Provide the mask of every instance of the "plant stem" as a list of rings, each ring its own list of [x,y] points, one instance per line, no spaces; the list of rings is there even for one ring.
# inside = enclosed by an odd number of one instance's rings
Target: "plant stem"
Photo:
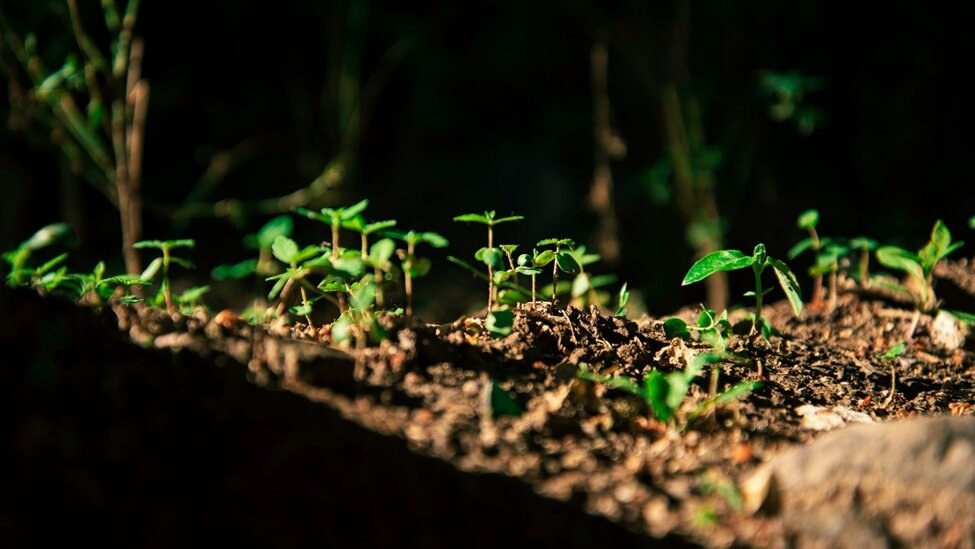
[[[761,274],[763,267],[756,264],[753,267],[756,291],[755,292],[756,306],[751,333],[755,333],[756,326],[761,316],[763,300],[763,291],[761,278]]]
[[[303,285],[300,289],[302,300],[302,304],[303,308],[307,308],[309,306],[308,301],[306,289]],[[305,317],[307,323],[309,327],[312,327],[312,322],[310,316],[310,314],[306,314]]]
[[[810,306],[817,308],[822,305],[823,283],[823,277],[821,273],[815,275],[813,288],[810,300]],[[808,232],[810,236],[811,243],[811,247],[814,257],[814,261],[818,264],[820,255],[821,245],[818,235],[814,227],[809,227]]]
[[[555,249],[555,253],[556,259],[552,260],[553,268],[553,279],[552,298],[552,302],[555,306],[558,304],[557,299],[557,293],[558,271],[558,261],[557,259],[560,247],[557,243]]]
[[[829,288],[829,295],[827,307],[827,312],[832,312],[835,310],[837,301],[837,267],[834,263],[830,273]]]
[[[172,298],[168,271],[170,263],[170,251],[168,246],[164,245],[162,246],[163,260],[163,273],[162,288],[167,309],[168,314],[172,315],[175,311],[175,307]]]
[[[413,315],[412,294],[412,278],[409,267],[408,269],[404,269],[405,290],[407,301],[406,312],[407,318],[412,319]],[[412,265],[415,246],[412,241],[407,243],[407,257]]]
[[[494,295],[493,266],[490,264],[487,265],[488,273],[488,300],[487,309],[489,313],[493,309]],[[493,249],[493,228],[491,224],[487,224],[488,232],[488,250]]]
[[[868,248],[864,248],[861,253],[860,261],[859,266],[860,278],[860,286],[869,286],[868,272],[869,252]]]
[[[536,306],[536,275],[532,273],[531,277],[532,283],[532,304],[533,310]]]

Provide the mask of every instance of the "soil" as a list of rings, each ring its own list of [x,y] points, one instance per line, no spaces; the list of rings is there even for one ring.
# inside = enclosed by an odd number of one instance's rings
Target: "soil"
[[[337,545],[425,545],[444,543],[484,546],[521,539],[545,546],[637,545],[746,546],[835,546],[823,500],[851,493],[857,524],[881,525],[867,532],[878,545],[973,546],[975,539],[958,521],[975,515],[975,498],[957,499],[953,510],[899,527],[904,516],[941,492],[925,488],[926,476],[915,477],[899,491],[886,481],[870,492],[869,474],[836,473],[817,481],[816,528],[788,510],[813,496],[776,487],[802,484],[800,467],[778,467],[776,484],[757,473],[851,424],[875,426],[930,416],[975,416],[975,338],[949,316],[916,315],[895,296],[843,280],[835,311],[807,309],[797,320],[786,302],[772,303],[763,311],[781,333],[768,341],[750,333],[744,310],[734,312],[729,350],[747,359],[719,363],[718,390],[747,379],[763,382],[756,391],[690,421],[689,413],[711,396],[711,374],[701,373],[672,423],[656,421],[641,398],[576,377],[581,364],[598,373],[641,377],[648,370],[679,371],[707,345],[665,337],[661,318],[625,319],[547,303],[517,308],[513,333],[493,339],[477,315],[439,326],[383,317],[389,338],[376,347],[356,349],[330,347],[327,330],[298,324],[253,328],[228,312],[175,318],[127,308],[90,313],[18,293],[5,297],[19,310],[33,310],[3,346],[34,358],[9,364],[2,437],[12,442],[0,497],[0,539],[59,541],[73,538],[53,528],[36,532],[55,508],[66,526],[113,532],[104,539],[122,544],[165,545],[200,539],[284,545],[315,540]],[[975,311],[975,269],[964,259],[938,269],[938,293],[946,309]],[[903,340],[916,320],[913,336],[900,358],[884,361],[879,355]],[[523,411],[509,414],[493,397],[509,395]],[[693,322],[698,311],[690,306],[675,315]]]

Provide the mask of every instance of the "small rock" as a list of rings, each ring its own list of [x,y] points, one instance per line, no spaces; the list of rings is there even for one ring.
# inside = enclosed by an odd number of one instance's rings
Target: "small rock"
[[[930,337],[933,344],[948,351],[953,351],[963,346],[968,335],[968,330],[967,326],[960,322],[952,315],[944,311],[940,311],[931,326],[930,331]]]

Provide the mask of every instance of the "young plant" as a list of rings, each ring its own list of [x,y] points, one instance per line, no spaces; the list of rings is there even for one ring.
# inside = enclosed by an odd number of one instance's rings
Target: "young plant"
[[[830,241],[824,245],[817,257],[815,265],[811,268],[811,272],[820,279],[824,275],[829,274],[829,294],[826,309],[827,313],[835,310],[837,300],[838,286],[837,278],[838,276],[840,259],[850,251],[849,247]]]
[[[332,340],[336,343],[342,343],[354,339],[357,348],[363,348],[371,341],[376,344],[386,336],[386,332],[379,323],[373,312],[373,308],[375,303],[377,286],[372,276],[367,276],[350,285],[348,290],[349,306],[332,324],[331,331]]]
[[[682,285],[692,284],[719,272],[736,270],[752,267],[755,283],[755,291],[746,292],[745,296],[754,296],[756,302],[751,333],[755,333],[756,329],[760,327],[763,338],[769,339],[773,332],[773,327],[762,315],[763,298],[771,289],[762,289],[762,273],[770,265],[796,316],[801,314],[803,306],[798,281],[789,267],[782,261],[768,256],[764,244],[756,245],[750,257],[738,250],[720,250],[707,255],[696,262],[690,269],[683,280]]]
[[[571,252],[575,244],[573,240],[567,238],[563,239],[550,238],[537,242],[538,247],[551,246],[554,248],[553,253],[554,254],[553,261],[552,303],[557,305],[558,274],[560,270],[566,273],[571,274],[579,272],[581,268],[578,262]]]
[[[397,220],[386,220],[368,223],[360,214],[348,221],[343,223],[343,227],[359,234],[362,260],[373,269],[373,276],[375,284],[375,301],[381,308],[384,303],[384,298],[382,284],[386,274],[391,266],[389,260],[395,250],[395,243],[389,239],[382,239],[370,248],[369,241],[370,235],[392,228],[397,224]]]
[[[690,326],[679,318],[669,318],[662,324],[667,338],[672,340],[675,336],[690,342],[692,333],[697,333],[697,340],[708,345],[715,351],[724,351],[728,344],[727,339],[732,332],[732,327],[728,319],[728,311],[724,309],[720,316],[702,304],[696,325]]]
[[[534,248],[531,255],[527,254],[520,254],[517,261],[517,272],[531,277],[531,304],[534,308],[536,304],[536,277],[543,272],[543,268],[555,260],[555,252],[551,250],[545,250],[541,252]]]
[[[488,311],[492,310],[495,300],[495,293],[494,270],[500,264],[503,269],[502,252],[494,247],[494,227],[502,223],[524,220],[524,216],[514,215],[500,218],[496,218],[496,211],[486,211],[482,214],[473,213],[456,216],[453,220],[457,222],[479,223],[487,226],[488,244],[486,248],[481,248],[476,252],[475,257],[487,266],[488,274],[488,298],[487,307]]]
[[[340,229],[344,226],[350,224],[368,205],[368,200],[363,200],[353,205],[343,208],[321,208],[320,214],[303,208],[299,208],[295,211],[310,219],[322,222],[330,226],[331,230],[331,259],[338,259],[340,252]]]
[[[71,275],[77,286],[77,298],[79,302],[88,303],[99,307],[114,294],[118,287],[126,287],[148,285],[149,281],[144,280],[137,275],[130,275],[126,274],[108,277],[104,276],[106,267],[104,262],[99,261],[91,273]],[[120,299],[126,302],[142,301],[141,299],[127,294]]]
[[[627,308],[626,308],[630,295],[625,281],[619,291],[618,298],[618,304],[614,316],[620,318],[625,318],[627,313]]]
[[[308,291],[318,292],[318,289],[307,280],[310,275],[325,273],[331,268],[331,262],[324,248],[317,246],[308,246],[302,249],[290,238],[279,234],[272,243],[272,255],[287,266],[283,273],[265,278],[269,281],[276,281],[268,295],[268,299],[273,300],[278,298],[277,316],[283,315],[289,301],[296,287],[300,289],[301,299],[301,305],[291,309],[292,313],[306,318],[310,327],[311,323],[310,314],[312,310],[312,302],[308,297]]]
[[[254,234],[250,234],[244,237],[243,242],[245,247],[258,250],[258,257],[250,259],[231,265],[219,265],[212,270],[211,275],[215,280],[240,279],[255,275],[264,277],[276,274],[272,246],[278,236],[290,237],[293,230],[293,219],[287,215],[281,215],[273,218],[264,225]]]
[[[662,422],[668,422],[674,419],[679,408],[683,405],[693,381],[706,365],[714,365],[729,358],[723,353],[704,353],[694,357],[683,371],[675,371],[665,374],[653,369],[648,371],[640,382],[626,376],[602,376],[591,372],[585,364],[580,364],[577,376],[582,379],[603,384],[611,388],[619,389],[642,398],[646,404],[649,412],[653,417]],[[709,408],[728,403],[749,393],[760,387],[761,383],[757,381],[737,383],[720,394],[714,395],[695,409],[688,418],[688,424]]]
[[[898,284],[880,284],[886,287],[906,294],[912,297],[916,310],[920,312],[929,312],[937,308],[937,299],[934,292],[933,272],[938,262],[962,246],[963,242],[952,243],[950,232],[941,220],[937,220],[932,229],[929,241],[916,254],[895,246],[881,246],[876,251],[877,260],[884,266],[906,272],[914,283],[911,289]]]
[[[877,249],[877,241],[862,236],[851,239],[848,243],[851,249],[860,251],[860,253],[856,277],[860,286],[868,286],[870,282],[869,271],[869,263],[870,253]]]
[[[36,268],[28,268],[29,261],[34,253],[42,249],[58,244],[71,245],[75,240],[75,235],[71,228],[65,223],[54,223],[41,228],[29,238],[21,243],[16,249],[6,252],[2,256],[3,260],[10,265],[11,269],[7,276],[7,284],[12,287],[21,286],[30,281],[37,281],[66,259],[66,254],[60,255]]]
[[[394,232],[386,233],[391,237],[401,240],[406,243],[406,249],[396,250],[401,260],[404,277],[404,288],[407,300],[406,313],[408,318],[413,318],[413,279],[425,276],[431,268],[431,262],[428,258],[416,256],[415,249],[418,244],[427,244],[437,248],[444,248],[450,244],[443,236],[433,232],[417,232],[412,230],[406,233]]]
[[[892,347],[882,354],[877,355],[878,359],[889,362],[891,367],[891,388],[885,400],[881,406],[885,409],[892,401],[895,389],[896,377],[896,370],[895,368],[896,360],[902,355],[906,348],[906,342],[900,342],[900,343]]]
[[[796,244],[787,252],[787,259],[793,260],[807,250],[811,250],[814,256],[814,265],[819,265],[820,252],[825,242],[821,241],[816,230],[819,219],[819,212],[813,208],[801,213],[796,220],[797,227],[807,232],[809,236]],[[823,274],[814,274],[814,282],[810,300],[810,306],[815,309],[821,307],[822,303],[823,283],[822,285]]]
[[[133,246],[137,249],[158,249],[162,255],[154,259],[143,272],[140,278],[147,281],[152,280],[161,270],[162,274],[161,292],[165,301],[167,312],[171,315],[175,314],[176,309],[172,294],[169,274],[170,264],[175,263],[190,270],[195,267],[188,260],[172,255],[171,250],[182,248],[194,249],[195,243],[193,239],[182,239],[165,241],[153,240],[136,242]]]

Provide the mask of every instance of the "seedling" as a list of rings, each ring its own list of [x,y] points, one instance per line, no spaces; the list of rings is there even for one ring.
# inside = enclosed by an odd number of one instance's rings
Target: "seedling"
[[[545,250],[541,252],[534,248],[531,255],[527,254],[521,254],[518,258],[517,262],[518,266],[516,269],[520,273],[531,277],[531,302],[533,308],[536,304],[536,277],[543,272],[542,268],[546,266],[555,259],[555,252],[551,250]]]
[[[829,241],[820,251],[817,257],[815,265],[811,268],[811,272],[820,279],[825,274],[829,274],[829,295],[826,309],[829,313],[835,310],[837,300],[838,284],[837,280],[840,258],[846,255],[850,251],[849,247]]]
[[[714,351],[724,351],[727,347],[727,339],[733,330],[728,318],[728,311],[724,310],[719,316],[716,312],[702,305],[696,325],[690,326],[679,318],[670,318],[664,322],[663,326],[667,339],[678,337],[687,341],[691,340],[692,332],[697,334],[697,340],[710,346]]]
[[[370,248],[369,241],[369,236],[396,226],[397,220],[386,220],[368,223],[360,214],[346,222],[343,222],[342,226],[359,234],[362,260],[373,267],[373,274],[375,285],[376,301],[381,308],[384,303],[384,298],[382,284],[383,280],[391,265],[389,259],[395,251],[395,244],[392,240],[384,239],[378,241],[379,245]],[[374,259],[372,252],[374,248],[376,252]]]
[[[768,256],[764,244],[755,245],[752,256],[748,256],[738,250],[721,250],[708,254],[696,262],[690,269],[683,280],[682,285],[687,285],[704,279],[718,272],[736,270],[751,267],[754,273],[755,291],[746,292],[745,296],[754,296],[756,301],[751,333],[755,333],[756,329],[760,327],[762,335],[765,339],[769,339],[773,332],[773,327],[762,315],[763,298],[772,288],[763,290],[761,276],[766,267],[772,266],[779,283],[797,317],[801,314],[803,306],[798,281],[789,267],[782,261]]]
[[[281,215],[272,219],[259,229],[257,233],[245,236],[243,240],[243,246],[258,250],[258,258],[250,259],[231,265],[221,265],[214,268],[211,275],[215,280],[241,279],[254,275],[265,277],[275,274],[275,264],[273,260],[272,245],[278,236],[290,237],[293,230],[293,219],[287,215]]]
[[[857,237],[850,240],[848,244],[852,249],[860,252],[857,275],[858,283],[862,286],[868,286],[870,282],[869,271],[869,263],[870,253],[878,248],[875,240],[864,237]]]
[[[602,376],[591,372],[585,364],[580,364],[577,377],[585,380],[604,384],[612,388],[619,389],[642,398],[647,405],[649,413],[659,421],[665,422],[672,421],[686,398],[692,382],[706,365],[714,365],[728,358],[724,353],[705,353],[695,356],[684,371],[674,371],[666,374],[650,369],[639,383],[631,378],[623,376]],[[689,417],[688,423],[712,407],[725,404],[739,398],[760,387],[759,381],[737,383],[727,390],[710,398],[695,409]]]
[[[279,234],[272,243],[272,255],[287,266],[283,273],[265,278],[268,282],[274,279],[275,283],[267,298],[272,300],[280,296],[277,311],[278,316],[283,314],[293,292],[296,286],[300,289],[301,297],[301,305],[291,309],[291,313],[305,317],[310,327],[311,323],[310,315],[312,308],[312,303],[308,297],[308,291],[321,292],[307,280],[308,276],[314,273],[326,273],[331,267],[331,263],[325,249],[319,246],[308,246],[302,249],[290,238]]]
[[[340,228],[352,222],[368,205],[368,200],[363,200],[353,205],[343,208],[324,208],[318,213],[300,207],[296,211],[301,214],[310,219],[322,222],[330,226],[331,230],[331,259],[338,259],[340,252]]]
[[[75,236],[71,228],[65,223],[55,223],[43,227],[22,243],[16,249],[4,253],[2,257],[4,261],[10,265],[11,269],[7,276],[7,285],[13,287],[24,285],[27,280],[37,281],[66,259],[66,254],[57,257],[34,269],[29,268],[27,264],[34,253],[44,248],[57,244],[70,244],[74,242]]]
[[[813,208],[801,213],[797,219],[797,227],[806,231],[809,236],[796,244],[787,252],[787,259],[793,260],[807,250],[811,250],[814,255],[814,265],[818,265],[820,260],[820,252],[825,242],[821,241],[816,230],[819,219],[819,212]],[[817,309],[822,305],[823,284],[822,284],[823,274],[814,274],[814,282],[810,300],[810,306]]]
[[[92,273],[71,275],[77,285],[78,301],[90,303],[97,306],[103,304],[106,299],[107,301],[119,286],[127,287],[147,285],[151,282],[142,279],[138,276],[125,274],[105,278],[105,263],[100,261],[95,266]],[[123,296],[137,299],[133,296]]]
[[[537,246],[541,247],[546,246],[553,246],[554,259],[553,264],[552,303],[557,305],[558,274],[560,270],[566,273],[572,274],[580,271],[581,267],[571,252],[575,244],[573,240],[567,238],[561,239],[550,238],[538,242]]]
[[[435,232],[417,232],[412,230],[406,233],[394,232],[386,233],[391,237],[404,241],[407,245],[406,249],[396,250],[401,261],[404,274],[404,288],[407,300],[406,313],[407,317],[412,318],[413,314],[413,279],[425,276],[431,268],[431,262],[428,258],[416,256],[415,249],[418,244],[428,244],[436,248],[443,248],[449,245],[448,240]]]
[[[627,309],[626,307],[629,300],[629,292],[627,287],[627,283],[623,283],[618,295],[618,304],[616,309],[615,316],[618,317],[625,318],[627,313]]]
[[[488,295],[487,310],[491,312],[495,299],[495,292],[493,271],[501,261],[501,251],[494,247],[494,227],[502,223],[523,220],[524,216],[514,215],[500,218],[496,218],[496,211],[486,211],[482,214],[473,213],[456,216],[453,220],[459,222],[470,222],[483,224],[487,226],[488,244],[486,248],[482,248],[475,254],[476,258],[487,266],[488,272]]]
[[[902,355],[906,348],[906,342],[902,342],[892,347],[885,353],[877,355],[878,359],[889,362],[891,367],[891,387],[890,391],[882,405],[885,409],[891,402],[895,391],[896,375],[895,364],[897,359]]]
[[[914,283],[910,289],[898,284],[878,283],[883,286],[906,294],[912,297],[917,312],[929,312],[935,309],[938,303],[934,291],[933,271],[938,262],[962,246],[963,242],[952,243],[950,232],[941,220],[936,220],[928,243],[915,254],[896,246],[881,246],[876,251],[877,258],[880,263],[890,268],[906,272]]]
[[[158,249],[162,255],[154,259],[141,274],[140,278],[147,281],[151,280],[162,270],[162,278],[161,291],[165,301],[167,311],[170,315],[175,314],[176,309],[171,290],[169,274],[170,264],[175,263],[190,270],[195,267],[188,260],[171,255],[171,250],[182,248],[194,248],[195,242],[191,239],[165,241],[153,240],[136,242],[132,245],[137,249]]]
[[[378,342],[386,336],[386,332],[375,317],[373,311],[376,295],[376,284],[370,275],[353,284],[349,287],[349,306],[336,321],[332,323],[331,332],[332,340],[337,343],[342,343],[354,338],[357,348],[364,348],[369,341]]]

